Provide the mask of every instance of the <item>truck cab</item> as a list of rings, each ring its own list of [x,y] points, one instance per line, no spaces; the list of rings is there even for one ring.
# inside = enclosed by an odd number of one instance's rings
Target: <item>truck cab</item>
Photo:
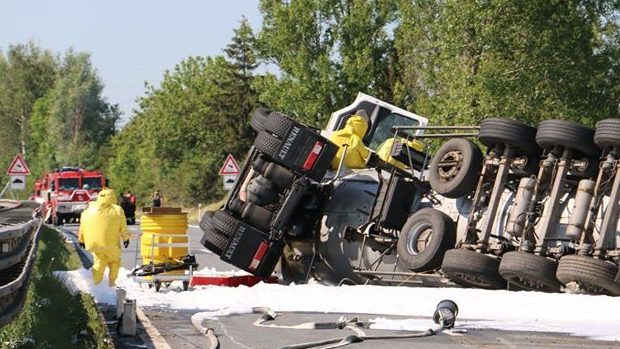
[[[71,221],[76,221],[80,218],[81,213],[87,206],[89,201],[95,200],[98,194],[105,185],[105,178],[102,172],[86,170],[80,168],[70,167],[63,167],[44,175],[42,179],[38,180],[35,184],[35,198],[38,202],[45,203],[50,213],[49,222],[58,225]]]

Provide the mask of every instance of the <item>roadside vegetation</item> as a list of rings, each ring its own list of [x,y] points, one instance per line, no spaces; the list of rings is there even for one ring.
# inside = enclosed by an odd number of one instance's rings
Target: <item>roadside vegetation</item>
[[[620,0],[533,1],[496,0],[492,1],[420,0],[357,1],[339,0],[261,0],[262,28],[252,28],[242,19],[229,45],[216,57],[188,57],[165,73],[160,86],[149,85],[130,121],[121,129],[114,127],[119,118],[118,108],[101,95],[102,84],[86,53],[70,51],[60,56],[30,44],[10,46],[0,60],[0,168],[18,151],[24,151],[36,174],[56,166],[77,164],[104,169],[116,190],[134,189],[143,205],[155,189],[162,190],[167,204],[191,205],[218,200],[223,194],[217,173],[227,152],[241,161],[253,138],[248,123],[250,112],[259,105],[278,110],[312,126],[323,127],[330,113],[350,103],[362,91],[429,118],[433,124],[475,124],[485,117],[496,116],[518,119],[534,124],[549,118],[561,118],[593,125],[600,119],[619,116],[620,88]]]
[[[61,281],[54,276],[53,272],[57,270],[71,270],[82,266],[76,253],[69,244],[65,243],[61,235],[55,231],[44,226],[41,232],[36,262],[24,307],[19,316],[12,322],[0,330],[0,347],[13,349],[48,348],[113,348],[104,341],[106,330],[103,324],[99,320],[99,315],[95,304],[91,296],[86,294],[71,294]]]

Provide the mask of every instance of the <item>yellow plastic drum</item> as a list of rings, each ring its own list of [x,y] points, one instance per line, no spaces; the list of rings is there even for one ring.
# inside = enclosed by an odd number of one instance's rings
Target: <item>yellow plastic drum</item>
[[[187,244],[188,239],[187,232],[188,228],[187,213],[161,213],[143,213],[141,217],[141,222],[140,227],[142,232],[141,243],[141,256],[143,260],[143,264],[147,264],[152,261],[154,263],[162,263],[177,259],[189,253],[187,246],[183,247],[163,247],[157,246],[157,244],[174,243],[182,243]]]

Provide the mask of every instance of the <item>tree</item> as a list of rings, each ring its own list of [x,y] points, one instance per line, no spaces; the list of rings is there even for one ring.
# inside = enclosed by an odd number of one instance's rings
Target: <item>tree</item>
[[[512,117],[533,123],[550,118],[564,118],[591,124],[600,118],[618,116],[619,89],[618,50],[620,46],[617,16],[618,1],[559,1],[527,2],[508,0],[466,2],[448,0],[419,2],[414,5],[401,4],[402,8],[409,10],[398,29],[399,53],[403,62],[414,62],[413,67],[406,70],[404,86],[407,91],[414,94],[412,107],[442,123],[476,123],[486,116]],[[417,10],[418,16],[412,17],[413,9]]]
[[[393,42],[388,32],[396,17],[394,1],[356,1],[298,0],[287,2],[276,0],[261,0],[260,7],[263,17],[263,27],[258,36],[258,45],[261,59],[270,64],[275,64],[281,75],[267,74],[255,80],[260,102],[275,109],[281,110],[301,120],[316,126],[323,126],[326,117],[333,111],[351,102],[358,92],[366,92],[391,101],[393,93],[392,89],[394,52]]]
[[[256,93],[252,85],[254,80],[254,71],[257,66],[255,54],[255,37],[247,19],[243,18],[238,29],[234,29],[234,35],[230,44],[224,49],[229,65],[226,70],[228,77],[216,82],[220,85],[221,95],[217,99],[222,108],[222,112],[226,115],[223,127],[231,129],[226,132],[231,137],[236,137],[239,141],[238,147],[235,151],[235,156],[241,156],[248,148],[253,137],[252,130],[249,124],[249,116],[256,106]]]
[[[37,162],[41,164],[43,169],[48,170],[56,166],[71,165],[80,165],[86,167],[94,167],[99,163],[98,154],[99,148],[107,142],[115,133],[115,125],[121,114],[118,106],[108,103],[102,95],[103,85],[92,65],[88,53],[77,53],[70,50],[65,54],[59,68],[58,77],[47,94],[36,102],[34,107],[32,135],[37,149]]]
[[[4,160],[18,152],[28,155],[29,151],[30,131],[29,123],[33,106],[37,99],[42,97],[52,87],[57,71],[57,62],[51,51],[41,49],[32,42],[26,44],[10,45],[5,59],[0,53],[0,122],[2,126],[1,138],[4,145],[0,151],[0,160]]]
[[[116,187],[122,190],[133,189],[142,197],[148,197],[155,189],[164,189],[168,202],[191,203],[212,200],[223,194],[219,181],[218,171],[228,152],[239,158],[245,155],[254,136],[249,126],[248,117],[255,106],[256,96],[252,86],[256,64],[253,49],[253,34],[248,22],[243,19],[232,40],[225,50],[228,60],[224,56],[210,57],[190,57],[177,64],[173,70],[165,72],[163,80],[159,87],[148,85],[146,94],[139,99],[139,108],[132,119],[112,141],[107,171]]]

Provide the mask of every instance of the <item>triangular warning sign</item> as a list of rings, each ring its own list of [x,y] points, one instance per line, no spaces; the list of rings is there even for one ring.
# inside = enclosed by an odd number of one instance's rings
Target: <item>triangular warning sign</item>
[[[237,163],[234,158],[231,154],[228,154],[228,155],[222,167],[219,172],[220,175],[236,175],[240,173],[240,169]]]
[[[30,175],[30,171],[26,163],[21,154],[17,154],[8,168],[7,173],[9,175]]]

